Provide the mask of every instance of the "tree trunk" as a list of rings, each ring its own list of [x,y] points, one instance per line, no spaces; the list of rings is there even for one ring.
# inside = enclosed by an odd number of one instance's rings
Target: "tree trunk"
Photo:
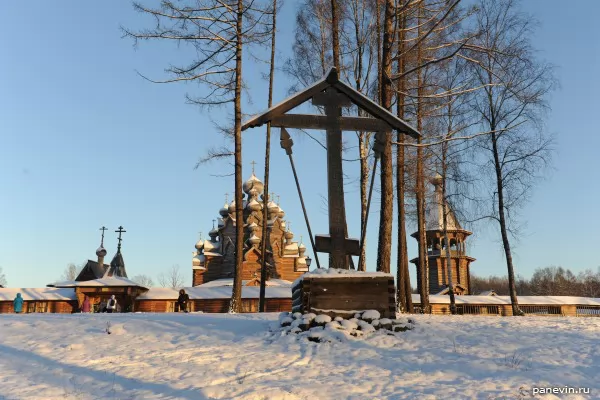
[[[382,104],[381,100],[382,86],[382,81],[383,77],[382,72],[382,58],[381,25],[381,15],[380,4],[381,0],[375,0],[376,22],[377,44],[377,71],[378,75],[377,82],[377,99],[380,104]]]
[[[337,0],[331,0],[332,25],[332,38],[333,60],[334,66],[338,71],[338,75],[339,73],[341,77],[340,65],[339,32],[338,23],[338,19]]]
[[[497,136],[495,132],[496,128],[495,123],[492,123],[491,129],[493,133],[491,135],[497,184],[499,222],[500,226],[503,246],[505,253],[507,265],[508,275],[509,292],[511,300],[513,315],[516,316],[521,316],[525,314],[520,310],[517,297],[515,281],[513,264],[505,217],[504,202],[504,197],[501,164],[499,158],[499,153],[497,145]]]
[[[421,299],[421,307],[422,313],[430,313],[429,296],[429,273],[426,232],[425,210],[424,161],[423,149],[420,145],[417,149],[417,169],[416,184],[417,188],[416,193],[418,229],[418,250],[419,258],[418,263],[420,278],[419,292]],[[417,130],[422,133],[423,123],[423,84],[422,69],[418,69],[417,74]],[[417,45],[417,65],[422,65],[422,44]],[[419,23],[418,36],[421,37],[421,25],[423,4],[419,4],[419,8],[418,25]],[[418,136],[417,143],[422,145],[422,136]]]
[[[369,181],[369,166],[368,162],[369,144],[369,134],[366,132],[358,132],[358,140],[360,164],[360,190],[361,212],[361,233],[365,228],[365,224],[367,213],[368,189]],[[357,62],[355,78],[356,90],[361,92],[362,86],[362,76],[363,62],[362,58],[364,53],[363,44],[360,37],[359,26],[358,6],[354,6],[354,13],[355,39],[357,46]],[[364,238],[365,243],[361,246],[361,252],[359,256],[360,263],[358,266],[358,271],[366,271],[366,235]],[[358,115],[360,116],[364,115],[359,108]]]
[[[261,249],[261,275],[259,299],[259,312],[265,312],[266,300],[266,290],[267,260],[266,254],[267,250],[267,242],[270,242],[268,235],[268,213],[267,204],[268,206],[270,154],[271,124],[268,122],[266,130],[265,163],[263,201],[262,220]],[[271,46],[268,99],[268,108],[271,108],[272,104],[274,80],[274,75],[276,36],[276,26],[277,0],[273,0],[272,34],[271,39]]]
[[[235,209],[236,219],[235,260],[234,278],[230,308],[230,312],[241,312],[243,248],[243,202],[242,179],[242,146],[241,123],[242,116],[241,107],[242,71],[242,36],[243,0],[238,0],[237,8],[236,35],[236,61],[235,84],[234,117],[234,140],[235,152],[234,156],[235,166],[235,199],[236,205]]]
[[[448,211],[446,197],[447,169],[447,161],[446,159],[448,142],[444,142],[442,145],[442,191],[441,195],[443,218],[443,238],[445,247],[446,259],[446,269],[448,276],[448,285],[450,300],[450,310],[452,315],[455,315],[457,311],[456,306],[452,273],[452,262],[450,246],[448,235],[447,223]],[[452,131],[452,127],[450,122],[448,129],[448,133]],[[457,264],[457,275],[458,277],[460,264]],[[449,116],[451,116],[451,105],[449,105]]]
[[[365,228],[365,223],[367,212],[367,203],[369,174],[368,155],[368,140],[365,132],[359,132],[358,137],[360,164],[360,188],[361,210],[361,233]],[[365,237],[365,243],[362,247],[362,251],[360,255],[360,263],[358,266],[358,271],[366,271],[366,235]]]
[[[392,229],[393,215],[393,173],[391,143],[391,131],[385,135],[384,149],[381,155],[381,174],[380,172],[381,201],[379,235],[377,266],[378,271],[390,273]],[[381,71],[382,77],[381,106],[388,110],[391,110],[392,98],[392,83],[391,79],[392,55],[392,49],[394,30],[394,13],[395,9],[393,0],[386,0],[384,23],[384,28]]]
[[[396,183],[397,203],[398,209],[397,213],[398,221],[397,232],[398,238],[397,253],[397,298],[398,310],[401,312],[413,312],[407,250],[406,224],[405,205],[405,147],[400,145],[396,149]],[[406,78],[400,78],[398,82],[397,109],[397,116],[403,120],[405,112],[405,102]],[[397,31],[398,39],[398,54],[403,53],[405,35],[406,15],[404,14],[399,18]],[[397,71],[400,76],[405,70],[405,62],[403,57],[397,61]],[[402,132],[397,132],[397,140],[400,144],[405,141],[405,136]]]

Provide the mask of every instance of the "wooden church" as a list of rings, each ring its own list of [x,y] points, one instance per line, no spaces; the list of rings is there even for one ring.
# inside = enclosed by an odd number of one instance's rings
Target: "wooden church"
[[[263,225],[267,224],[268,241],[266,253],[268,280],[274,279],[288,281],[293,281],[308,270],[307,258],[305,254],[306,246],[293,240],[294,236],[290,228],[290,224],[284,220],[285,212],[273,199],[268,199],[267,208],[268,221],[263,221],[264,186],[254,173],[243,183],[244,198],[244,252],[242,271],[242,279],[248,287],[260,281],[262,256],[260,247]],[[200,240],[196,243],[192,261],[193,279],[193,287],[217,280],[233,279],[235,264],[234,246],[236,238],[235,201],[224,205],[219,211],[218,225],[209,232],[210,240]]]

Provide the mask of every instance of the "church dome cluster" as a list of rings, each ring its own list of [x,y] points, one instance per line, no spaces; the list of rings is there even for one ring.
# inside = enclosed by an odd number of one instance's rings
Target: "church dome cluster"
[[[294,265],[293,270],[298,269],[297,263],[302,268],[306,266],[304,253],[306,249],[303,245],[293,241],[294,235],[284,220],[285,213],[272,194],[270,196],[264,193],[264,183],[253,173],[242,185],[243,192],[244,238],[244,263],[249,260],[248,254],[253,251],[260,256],[263,221],[263,209],[265,198],[267,198],[267,226],[271,243],[267,243],[267,257],[274,259],[267,263],[277,270],[278,260],[284,257],[293,259]],[[228,275],[225,271],[234,271],[233,266],[225,265],[236,261],[233,252],[235,246],[236,204],[235,199],[230,202],[226,199],[225,203],[218,211],[218,217],[208,235],[211,239],[205,240],[199,240],[195,245],[192,262],[194,270],[206,270],[209,264],[219,261],[221,270],[221,277]]]

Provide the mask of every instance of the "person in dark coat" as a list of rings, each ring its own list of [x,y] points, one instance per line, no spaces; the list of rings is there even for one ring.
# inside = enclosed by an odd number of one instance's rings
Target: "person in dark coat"
[[[23,304],[23,299],[21,295],[21,293],[17,293],[16,297],[13,302],[14,310],[15,313],[20,313],[22,312]]]
[[[107,303],[106,308],[107,313],[112,313],[116,311],[117,309],[117,301],[114,294],[110,298]]]
[[[179,308],[179,312],[188,312],[187,307],[189,300],[189,295],[185,292],[184,288],[179,291],[179,296],[177,302]]]
[[[91,309],[91,304],[89,299],[86,295],[82,304],[81,312],[84,313],[90,313]]]

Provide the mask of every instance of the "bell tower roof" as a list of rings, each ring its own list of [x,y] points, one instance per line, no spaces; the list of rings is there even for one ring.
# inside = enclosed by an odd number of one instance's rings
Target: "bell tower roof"
[[[427,231],[434,230],[443,231],[444,202],[446,203],[447,217],[447,230],[461,230],[463,229],[457,219],[451,205],[448,200],[443,198],[442,188],[443,180],[441,174],[437,174],[429,180],[434,187],[434,193],[429,202],[427,202],[425,219]]]

